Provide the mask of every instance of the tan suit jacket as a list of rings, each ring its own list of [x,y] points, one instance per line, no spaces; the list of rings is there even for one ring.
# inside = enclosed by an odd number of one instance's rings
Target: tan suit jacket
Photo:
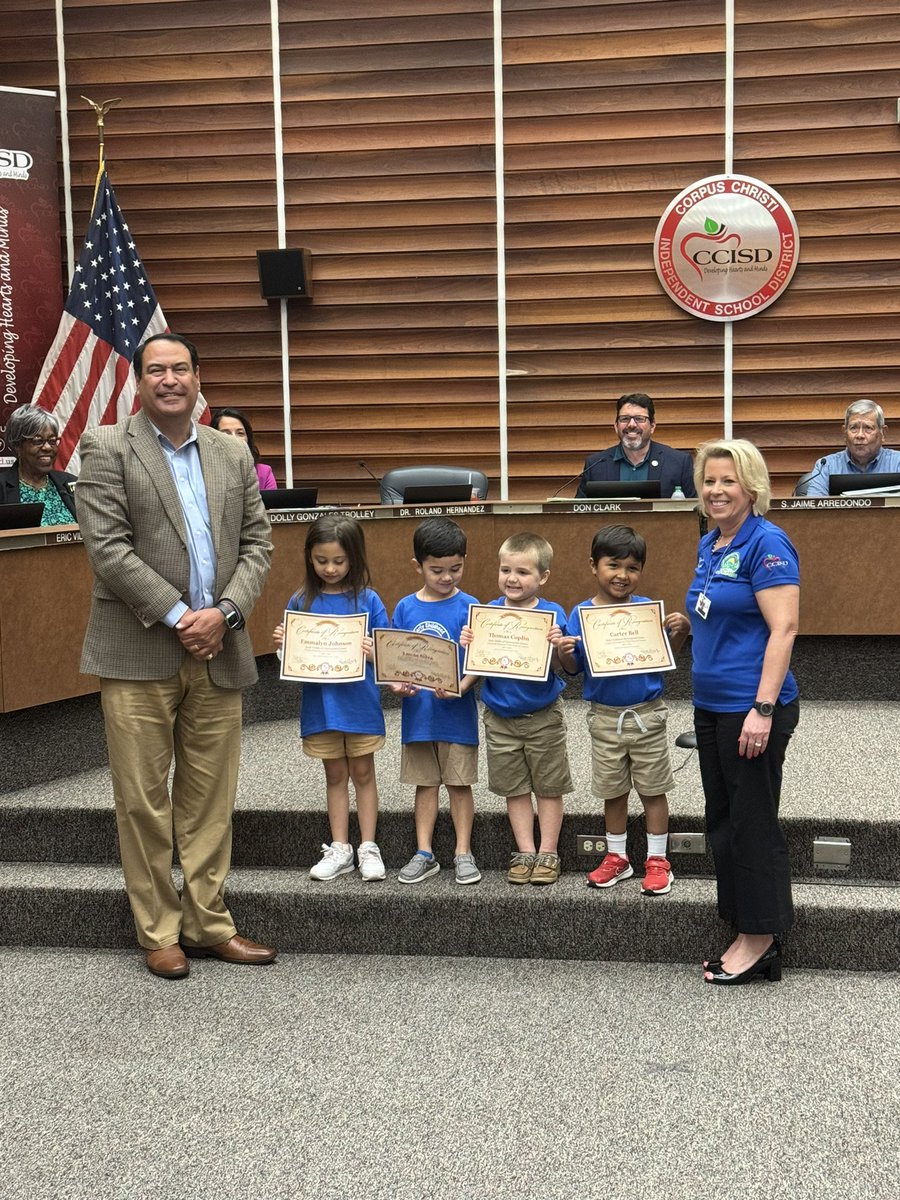
[[[95,579],[81,662],[81,672],[106,678],[144,680],[169,678],[180,670],[186,654],[175,632],[161,620],[180,599],[189,605],[190,564],[183,513],[171,469],[151,424],[141,411],[114,426],[99,427],[85,434],[80,445],[82,465],[76,491],[79,523]],[[214,601],[228,596],[247,618],[262,590],[269,569],[272,550],[269,522],[262,504],[253,459],[245,444],[200,425],[197,433],[217,565]],[[224,650],[209,663],[210,678],[220,687],[236,689],[254,683],[258,675],[247,629],[224,633]]]

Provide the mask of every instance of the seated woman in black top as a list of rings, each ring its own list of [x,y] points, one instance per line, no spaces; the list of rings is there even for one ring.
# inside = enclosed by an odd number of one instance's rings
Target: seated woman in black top
[[[52,470],[59,446],[60,425],[55,415],[35,405],[24,405],[16,409],[10,417],[6,431],[7,444],[16,457],[16,464],[0,472],[0,503],[44,503],[42,526],[71,524],[76,522],[74,494],[70,485],[77,478],[68,472]]]

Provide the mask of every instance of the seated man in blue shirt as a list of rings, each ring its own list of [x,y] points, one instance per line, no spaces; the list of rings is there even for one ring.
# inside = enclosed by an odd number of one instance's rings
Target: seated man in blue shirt
[[[828,496],[830,475],[835,474],[900,472],[900,452],[883,446],[886,427],[882,407],[870,399],[862,399],[849,405],[845,413],[844,428],[847,447],[820,460],[805,491],[807,496]]]
[[[678,487],[685,497],[696,497],[696,491],[693,480],[693,464],[690,454],[651,440],[656,424],[653,399],[642,393],[625,394],[617,400],[615,428],[619,440],[617,445],[588,457],[575,493],[576,497],[585,497],[585,483],[595,481],[620,481],[627,482],[659,480],[662,498],[669,498]]]

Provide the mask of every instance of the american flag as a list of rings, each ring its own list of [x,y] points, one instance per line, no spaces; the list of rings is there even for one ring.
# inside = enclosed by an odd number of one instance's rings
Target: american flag
[[[98,424],[114,424],[140,407],[131,363],[136,349],[146,337],[167,331],[167,323],[142,266],[133,237],[115,198],[104,162],[100,164],[90,222],[57,333],[43,365],[32,402],[56,414],[62,429],[56,468],[77,472],[80,462],[78,444],[85,429]],[[209,421],[207,405],[201,394],[193,417]]]

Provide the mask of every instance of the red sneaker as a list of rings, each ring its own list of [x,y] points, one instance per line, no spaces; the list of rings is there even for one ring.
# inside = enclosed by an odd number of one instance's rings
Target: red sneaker
[[[587,876],[588,887],[602,888],[609,887],[623,880],[631,877],[634,873],[633,868],[627,858],[609,852],[604,858],[599,866]]]
[[[646,860],[645,867],[645,875],[642,886],[642,894],[646,896],[661,895],[668,893],[671,889],[674,876],[671,870],[671,863],[664,857],[651,857]]]

